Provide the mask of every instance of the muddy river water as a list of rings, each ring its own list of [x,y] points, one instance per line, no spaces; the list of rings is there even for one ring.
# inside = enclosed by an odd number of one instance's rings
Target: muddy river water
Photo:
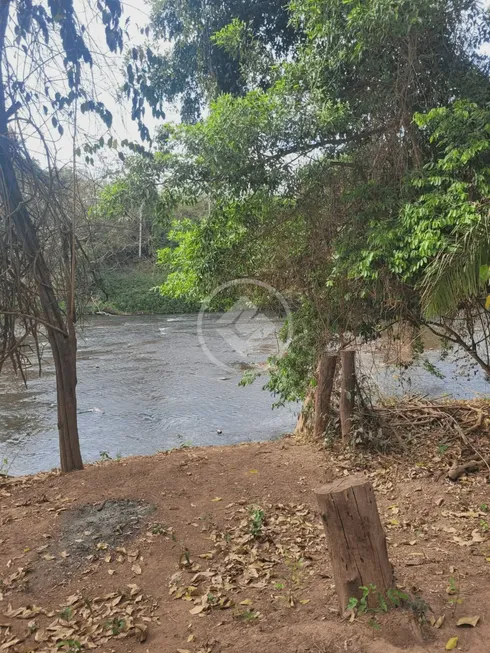
[[[292,431],[299,406],[272,409],[273,397],[262,390],[263,378],[245,387],[238,386],[244,367],[263,361],[278,349],[277,330],[268,319],[241,334],[244,347],[229,337],[226,329],[220,328],[220,316],[210,314],[200,326],[196,315],[179,316],[108,317],[102,316],[90,318],[79,333],[78,396],[79,424],[82,453],[85,461],[94,461],[107,454],[112,457],[152,453],[180,446],[224,444],[271,439]],[[54,374],[47,354],[42,376],[31,370],[27,387],[6,369],[0,376],[0,461],[6,459],[10,474],[21,474],[50,469],[58,465]],[[376,380],[386,392],[416,391],[433,396],[448,392],[460,397],[472,397],[490,392],[490,386],[480,373],[472,371],[462,374],[450,358],[442,363],[443,380],[420,368],[413,370],[400,381],[400,375],[378,358],[373,364],[363,360],[363,373]],[[437,352],[431,352],[429,358],[437,359]]]

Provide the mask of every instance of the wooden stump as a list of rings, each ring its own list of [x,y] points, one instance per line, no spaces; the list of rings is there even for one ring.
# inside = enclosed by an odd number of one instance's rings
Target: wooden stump
[[[321,357],[319,363],[315,396],[315,411],[314,432],[315,438],[322,438],[325,431],[327,419],[330,412],[331,396],[333,388],[338,357],[336,354],[324,352]]]
[[[340,399],[340,417],[342,438],[345,444],[350,440],[352,428],[352,418],[354,406],[355,384],[355,350],[344,350],[340,352],[342,367],[342,375]]]
[[[360,586],[376,585],[376,590],[386,596],[386,591],[393,587],[394,582],[392,566],[388,558],[385,534],[380,520],[372,484],[363,477],[350,476],[333,482],[320,488],[315,491],[326,533],[328,546],[332,564],[334,580],[342,611],[346,609],[350,597],[360,598],[362,593]],[[368,601],[373,600],[369,607],[378,608],[374,594]]]

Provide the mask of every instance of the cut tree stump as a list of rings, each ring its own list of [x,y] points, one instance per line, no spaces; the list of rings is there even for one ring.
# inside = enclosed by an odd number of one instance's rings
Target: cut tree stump
[[[324,434],[331,406],[331,398],[335,377],[338,358],[337,354],[324,352],[321,356],[318,368],[317,383],[315,394],[315,409],[314,434],[316,438],[321,438]]]
[[[349,476],[319,488],[315,491],[326,533],[336,591],[339,598],[342,611],[347,608],[350,597],[362,598],[361,586],[375,585],[377,590],[386,598],[386,593],[394,584],[393,569],[388,557],[386,539],[377,508],[374,492],[371,483],[363,477]],[[373,594],[367,599],[370,607],[377,608],[377,597]]]
[[[355,384],[356,380],[355,373],[355,350],[343,350],[340,352],[342,367],[342,375],[340,399],[340,417],[342,438],[344,443],[348,443],[350,439],[352,430],[352,419],[354,407]]]

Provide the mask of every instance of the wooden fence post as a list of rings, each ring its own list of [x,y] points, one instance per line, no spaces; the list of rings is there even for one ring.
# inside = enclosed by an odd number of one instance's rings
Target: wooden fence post
[[[354,407],[355,383],[355,350],[343,350],[340,352],[342,367],[342,375],[340,399],[340,417],[342,438],[346,445],[349,441],[351,436],[352,426],[352,418]]]
[[[338,480],[315,491],[327,537],[328,550],[330,554],[336,591],[339,598],[342,611],[347,608],[350,597],[361,598],[363,592],[358,588],[372,584],[376,586],[376,591],[386,597],[386,593],[394,584],[393,569],[388,557],[386,539],[377,508],[374,492],[371,483],[361,476],[350,476]],[[374,594],[368,598],[369,607],[378,607],[377,598]]]
[[[335,374],[338,358],[337,354],[325,352],[321,355],[318,369],[317,384],[315,394],[315,409],[314,432],[315,437],[319,438],[323,437],[325,431],[328,414],[330,413],[331,401],[331,396],[334,384]]]

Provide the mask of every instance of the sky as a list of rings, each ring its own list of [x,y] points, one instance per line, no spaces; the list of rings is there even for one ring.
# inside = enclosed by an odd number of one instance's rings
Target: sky
[[[90,73],[92,77],[91,83],[95,99],[102,102],[113,115],[113,127],[109,130],[95,114],[77,112],[77,137],[78,145],[82,145],[88,140],[86,135],[90,134],[90,141],[97,140],[100,136],[116,138],[119,143],[124,139],[140,142],[137,124],[131,120],[131,106],[129,101],[121,95],[120,90],[124,82],[124,53],[112,53],[106,45],[104,27],[100,19],[93,19],[96,11],[91,5],[95,3],[90,0],[74,0],[75,8],[80,20],[87,28],[84,38],[93,55],[94,65]],[[150,22],[150,8],[144,0],[120,0],[123,7],[122,24],[128,18],[127,35],[124,40],[124,47],[143,44],[147,38],[139,32]],[[66,131],[61,138],[48,120],[43,126],[43,132],[53,145],[53,159],[58,167],[71,165],[73,156],[73,124],[62,123]],[[96,168],[117,167],[120,163],[115,150],[111,151],[105,149],[97,159]],[[178,120],[178,112],[175,107],[169,106],[165,120],[155,121],[147,107],[145,122],[151,131],[155,130],[159,123]],[[43,147],[39,139],[33,132],[28,139],[29,150],[40,162],[45,159]],[[79,160],[78,167],[85,167],[85,161]]]

